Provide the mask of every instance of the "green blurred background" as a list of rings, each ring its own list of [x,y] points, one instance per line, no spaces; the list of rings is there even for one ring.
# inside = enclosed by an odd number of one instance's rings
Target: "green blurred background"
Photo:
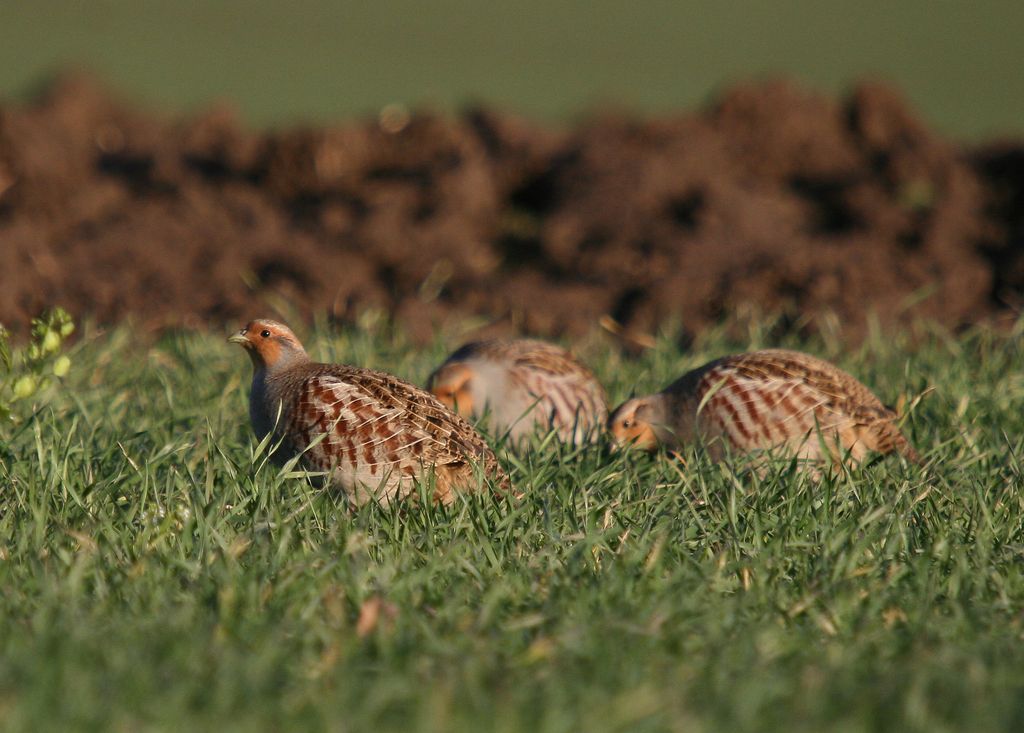
[[[0,0],[0,96],[24,96],[56,69],[68,65],[84,65],[132,97],[169,110],[191,110],[221,98],[231,100],[254,126],[333,120],[376,110],[388,103],[454,108],[469,101],[487,101],[539,119],[567,119],[598,105],[613,104],[650,112],[693,107],[728,82],[769,75],[789,75],[826,91],[841,91],[858,78],[880,77],[898,84],[930,124],[965,140],[1023,131],[1024,121],[1024,1],[957,2],[950,0],[787,1],[625,2],[594,0],[587,2],[412,0],[341,2],[302,0],[181,2],[145,0]]]

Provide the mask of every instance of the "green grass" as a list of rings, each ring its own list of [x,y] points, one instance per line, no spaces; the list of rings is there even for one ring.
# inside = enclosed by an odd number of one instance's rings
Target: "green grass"
[[[1024,390],[1020,333],[1000,336],[980,329],[957,337],[922,326],[913,337],[873,338],[846,351],[833,340],[770,339],[768,327],[752,327],[729,341],[723,329],[682,354],[667,335],[638,361],[627,360],[597,336],[581,348],[616,399],[657,387],[707,358],[750,345],[798,346],[835,360],[874,387],[887,402],[932,390],[916,405],[906,426],[928,463],[921,469],[890,458],[813,483],[778,464],[761,477],[690,453],[685,466],[643,456],[541,446],[510,461],[514,482],[527,493],[517,505],[480,496],[445,507],[364,508],[350,513],[338,497],[280,473],[258,455],[245,418],[249,364],[220,334],[173,336],[145,348],[125,328],[83,339],[68,381],[29,419],[0,431],[0,723],[5,730],[246,730],[261,729],[541,731],[780,730],[1019,730],[1024,724],[1024,503],[1021,480]],[[362,331],[304,334],[314,354],[382,367],[421,382],[451,342],[418,351],[383,327],[369,322]]]
[[[20,94],[62,65],[85,64],[128,94],[173,110],[194,109],[224,97],[237,105],[246,119],[256,125],[292,123],[298,120],[333,121],[356,114],[374,114],[386,104],[427,105],[449,109],[480,99],[532,116],[565,120],[597,104],[625,105],[648,113],[694,108],[723,86],[749,77],[784,75],[836,94],[864,76],[888,79],[899,85],[922,116],[944,133],[973,138],[1020,134],[1024,117],[1024,77],[1020,68],[1024,5],[1017,0],[960,1],[906,0],[739,2],[656,0],[628,4],[614,0],[482,2],[475,0],[340,2],[329,0],[220,0],[169,2],[50,0],[36,2],[0,2],[0,95]]]

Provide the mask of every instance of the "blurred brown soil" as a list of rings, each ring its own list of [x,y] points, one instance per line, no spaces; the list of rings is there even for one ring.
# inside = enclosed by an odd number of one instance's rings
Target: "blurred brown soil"
[[[1016,318],[1024,295],[1024,142],[1006,141],[965,148],[930,131],[891,87],[867,82],[838,100],[781,81],[730,88],[705,110],[649,119],[614,113],[597,114],[560,131],[488,109],[473,109],[455,118],[388,110],[379,117],[332,127],[259,132],[246,129],[224,108],[190,119],[168,119],[123,103],[87,77],[60,78],[31,104],[0,103],[0,320],[16,330],[50,303],[109,324],[128,317],[150,328],[233,325],[287,301],[303,317],[319,313],[347,322],[366,308],[384,309],[421,339],[447,318],[475,314],[506,330],[548,335],[583,333],[607,316],[640,333],[671,317],[693,333],[749,304],[810,323],[821,313],[834,313],[852,338],[862,332],[870,313],[887,326],[922,317],[954,327],[983,320]]]

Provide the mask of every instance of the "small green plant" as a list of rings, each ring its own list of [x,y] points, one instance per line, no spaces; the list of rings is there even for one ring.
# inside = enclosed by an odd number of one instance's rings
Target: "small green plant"
[[[59,353],[65,341],[74,331],[75,326],[69,314],[58,306],[32,321],[31,342],[25,348],[15,349],[11,346],[9,332],[0,323],[0,419],[9,420],[13,415],[13,406],[15,402],[29,399],[45,388],[53,377],[62,378],[68,373],[71,364],[70,357]]]

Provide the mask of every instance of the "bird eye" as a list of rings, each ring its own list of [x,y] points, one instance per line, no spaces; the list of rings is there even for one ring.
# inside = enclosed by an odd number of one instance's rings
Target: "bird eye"
[[[271,332],[268,330],[262,330],[260,334],[262,338],[268,338],[271,336]]]
[[[622,425],[623,429],[632,427],[633,423],[634,422],[629,419],[625,419],[622,421]]]

